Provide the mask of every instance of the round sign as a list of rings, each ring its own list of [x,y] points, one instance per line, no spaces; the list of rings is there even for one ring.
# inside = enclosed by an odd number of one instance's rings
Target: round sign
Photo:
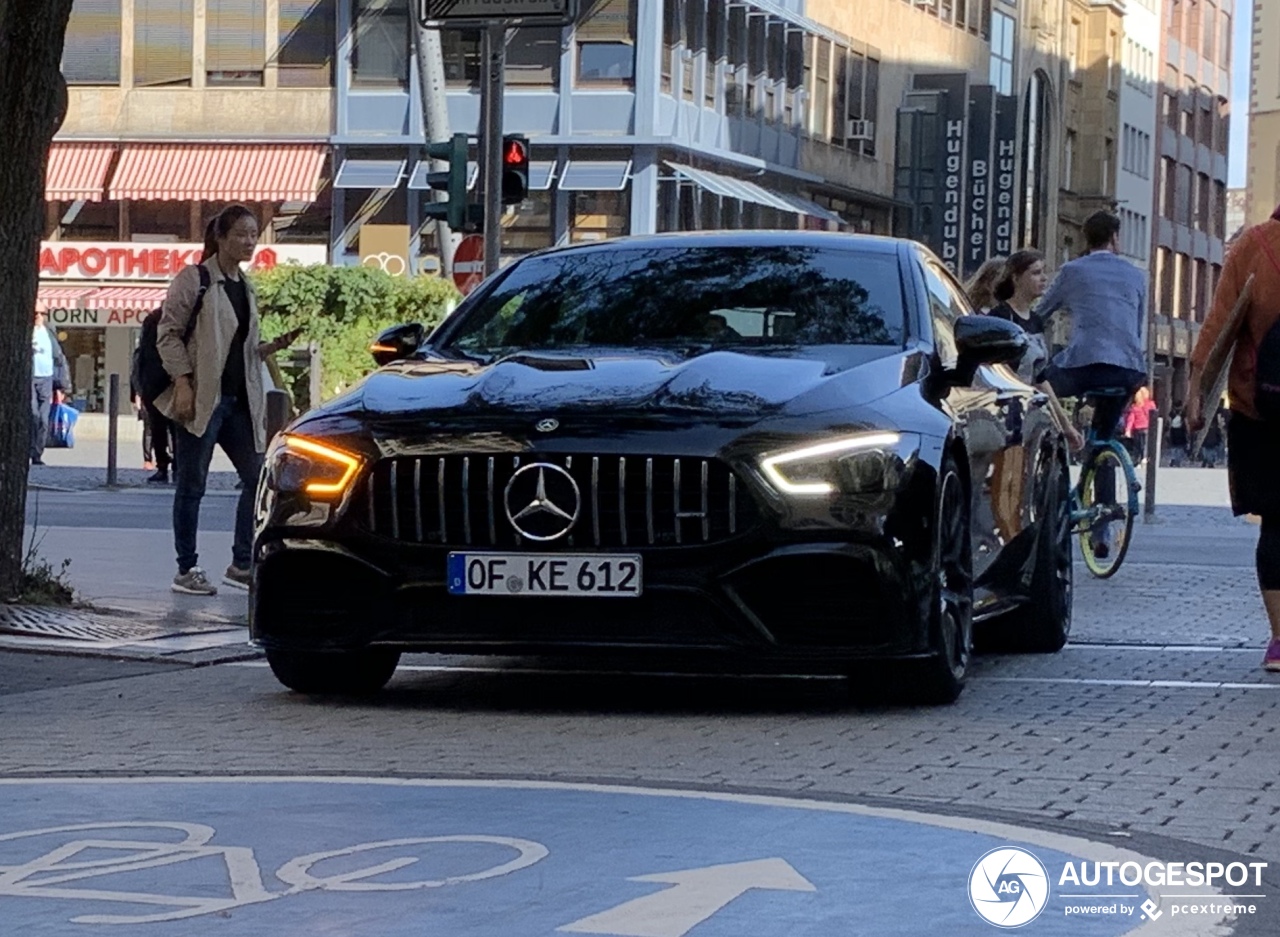
[[[463,238],[455,251],[453,266],[453,280],[460,291],[465,295],[475,288],[484,278],[484,237],[472,234]]]

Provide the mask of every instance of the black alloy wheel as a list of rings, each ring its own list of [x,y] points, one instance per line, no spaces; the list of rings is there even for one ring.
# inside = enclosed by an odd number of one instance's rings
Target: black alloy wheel
[[[380,649],[334,652],[288,651],[270,649],[266,653],[270,668],[280,683],[297,692],[312,695],[370,695],[382,689],[391,678],[399,662],[400,652]]]
[[[1032,653],[1055,653],[1066,644],[1071,630],[1073,613],[1074,530],[1071,519],[1071,499],[1069,470],[1064,456],[1055,456],[1045,460],[1046,467],[1040,487],[1038,517],[1042,529],[1038,532],[1032,579],[1026,603],[991,624],[989,634],[984,636],[983,647],[998,651]]]
[[[926,661],[912,686],[912,695],[918,702],[935,705],[953,703],[964,689],[973,649],[973,579],[972,545],[969,518],[969,498],[953,458],[949,455],[944,461],[940,475],[937,516],[934,531],[934,584],[930,607],[930,629],[932,657]]]

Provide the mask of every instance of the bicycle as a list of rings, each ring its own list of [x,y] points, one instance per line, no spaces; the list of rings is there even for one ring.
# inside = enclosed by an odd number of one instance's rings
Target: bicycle
[[[1070,519],[1073,534],[1079,537],[1083,559],[1090,573],[1101,579],[1111,578],[1119,569],[1129,548],[1134,521],[1139,511],[1139,495],[1141,488],[1134,463],[1126,447],[1115,436],[1099,437],[1091,428],[1087,438],[1084,458],[1077,483],[1072,490]],[[1099,472],[1108,470],[1116,480],[1115,497],[1099,503],[1097,495]],[[1087,398],[1108,397],[1129,397],[1126,389],[1106,389],[1088,393]],[[1126,491],[1119,491],[1122,482]]]

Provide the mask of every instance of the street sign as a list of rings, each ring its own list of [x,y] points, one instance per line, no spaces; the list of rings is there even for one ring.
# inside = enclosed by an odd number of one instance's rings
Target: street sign
[[[421,25],[434,28],[501,24],[516,25],[569,25],[575,21],[580,0],[418,0],[418,14]]]
[[[456,287],[466,296],[484,279],[484,238],[480,235],[467,235],[460,243],[455,252],[453,270],[453,277]]]

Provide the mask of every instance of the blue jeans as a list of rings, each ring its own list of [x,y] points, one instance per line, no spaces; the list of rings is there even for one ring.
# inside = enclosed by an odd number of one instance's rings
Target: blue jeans
[[[31,425],[29,458],[34,461],[42,458],[47,440],[54,382],[52,377],[41,378],[36,376],[32,383],[31,410]]]
[[[256,449],[251,415],[246,404],[233,397],[222,397],[211,418],[203,436],[195,436],[175,422],[175,475],[176,487],[173,509],[173,525],[179,573],[185,573],[198,564],[197,540],[200,506],[206,487],[214,446],[219,444],[233,464],[243,485],[237,504],[232,559],[236,568],[247,569],[251,564],[254,502],[263,456]]]

